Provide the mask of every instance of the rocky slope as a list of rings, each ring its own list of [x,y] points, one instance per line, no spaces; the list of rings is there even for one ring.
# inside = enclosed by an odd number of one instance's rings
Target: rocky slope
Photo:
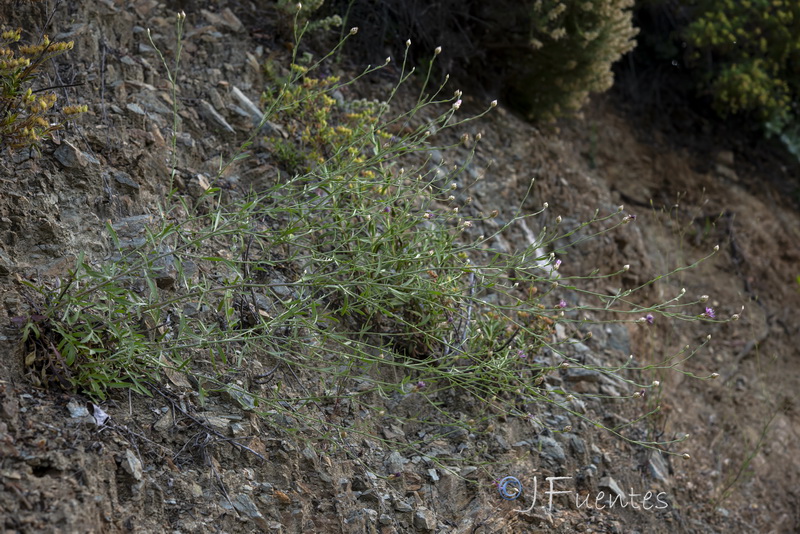
[[[66,275],[80,251],[104,262],[113,247],[102,223],[109,220],[122,238],[135,242],[167,191],[173,102],[161,64],[146,36],[147,27],[168,58],[174,47],[174,5],[153,1],[101,0],[58,5],[47,31],[56,38],[75,40],[75,50],[55,64],[59,83],[84,83],[68,97],[91,107],[87,118],[35,153],[3,159],[0,181],[0,401],[0,508],[5,531],[13,532],[486,532],[793,532],[800,528],[797,394],[800,390],[797,351],[800,217],[792,199],[777,193],[764,173],[786,173],[778,182],[796,179],[797,166],[781,167],[763,159],[761,153],[722,144],[703,153],[655,131],[643,131],[602,98],[582,118],[542,132],[501,108],[467,129],[483,137],[469,172],[484,178],[462,191],[484,210],[510,217],[535,177],[536,186],[523,208],[533,210],[547,201],[550,216],[569,226],[622,205],[637,221],[575,249],[561,267],[567,275],[629,264],[626,284],[641,284],[721,248],[711,260],[653,285],[641,297],[661,302],[685,288],[689,295],[707,295],[720,316],[742,313],[738,322],[715,325],[706,323],[602,324],[554,333],[561,338],[576,337],[569,355],[597,365],[622,365],[630,358],[650,364],[712,335],[712,341],[682,368],[697,375],[721,374],[717,381],[698,381],[673,371],[656,377],[662,384],[658,397],[620,403],[627,385],[602,374],[569,368],[546,384],[588,395],[575,401],[574,410],[610,427],[631,423],[659,403],[659,417],[633,426],[640,438],[692,436],[670,451],[690,454],[690,461],[634,446],[567,413],[543,406],[525,406],[530,418],[501,417],[475,434],[420,421],[388,426],[376,415],[362,414],[365,436],[328,439],[287,431],[295,422],[262,417],[226,396],[212,396],[201,406],[193,400],[191,384],[176,380],[152,398],[120,394],[97,409],[83,398],[32,386],[13,319],[33,313],[22,280],[38,283]],[[207,2],[188,10],[184,63],[179,79],[178,187],[190,197],[215,175],[219,160],[247,136],[253,120],[247,109],[264,88],[263,61],[282,57],[284,40],[243,2]],[[273,166],[244,163],[225,176],[233,192],[276,174]],[[398,417],[426,413],[425,401],[413,393],[383,400],[385,409]],[[525,492],[519,501],[502,500],[494,481],[509,474],[521,479]],[[49,13],[42,4],[17,10],[13,24],[44,25]],[[517,227],[495,245],[510,248],[526,245],[531,228]],[[375,96],[393,82],[380,78],[344,97]],[[600,507],[594,498],[600,493],[625,495],[628,506]],[[471,407],[444,392],[439,399],[467,418]],[[256,394],[269,394],[250,380],[251,368],[238,377]],[[388,441],[416,444],[417,454],[387,446]],[[546,506],[549,476],[557,479],[552,507]]]

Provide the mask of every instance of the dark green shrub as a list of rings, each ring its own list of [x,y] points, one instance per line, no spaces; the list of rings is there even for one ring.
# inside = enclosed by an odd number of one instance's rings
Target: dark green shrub
[[[684,33],[687,43],[694,48],[689,58],[701,80],[702,88],[712,94],[715,108],[721,115],[743,113],[763,121],[788,122],[794,114],[792,103],[800,87],[800,3],[781,0],[745,0],[738,2],[719,0],[696,0],[691,21]]]
[[[502,2],[491,9],[491,26],[496,29],[497,61],[505,61],[507,94],[511,104],[532,119],[547,120],[578,111],[586,101],[590,93],[602,93],[613,85],[612,64],[635,46],[634,36],[638,32],[632,27],[630,7],[634,4],[632,0],[536,0],[520,6],[520,12],[511,26],[505,15],[514,3]]]

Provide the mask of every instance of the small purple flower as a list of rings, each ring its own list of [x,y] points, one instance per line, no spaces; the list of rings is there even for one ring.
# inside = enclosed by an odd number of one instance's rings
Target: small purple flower
[[[654,317],[652,314],[648,313],[645,317],[646,322],[651,325],[654,324]]]
[[[558,270],[560,267],[562,263],[562,260],[558,259],[557,259],[554,264],[554,270]]]
[[[567,303],[562,299],[561,298],[556,306],[556,308],[560,308],[562,309],[566,307],[567,305]]]
[[[623,222],[627,223],[636,221],[637,216],[634,214],[628,214],[623,218]]]
[[[702,315],[708,318],[713,319],[715,318],[715,312],[713,308],[711,307],[707,307],[706,306],[705,311]]]
[[[387,206],[385,206],[383,210],[384,213],[390,213],[391,211],[391,207]]]
[[[423,389],[426,387],[426,383],[424,381],[420,380],[416,385],[416,389],[419,390]]]
[[[517,353],[517,357],[523,359],[527,358],[527,354],[523,351],[522,350],[518,350]]]

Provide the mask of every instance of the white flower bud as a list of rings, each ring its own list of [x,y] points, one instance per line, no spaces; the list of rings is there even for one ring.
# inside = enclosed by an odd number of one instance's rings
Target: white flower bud
[[[560,215],[556,217],[556,224],[560,224],[562,222],[562,218]]]
[[[303,6],[302,7],[302,3],[297,3],[296,5],[296,9],[299,11],[301,11]]]
[[[654,387],[658,387],[660,384],[660,382],[656,380],[654,382],[653,380],[652,386]]]
[[[734,314],[731,316],[731,320],[734,321],[738,321],[740,317],[740,315],[738,314]]]
[[[709,375],[709,379],[713,379],[711,380],[718,378],[720,375],[716,372]]]
[[[543,209],[547,209],[549,206],[548,202],[544,202],[543,205]]]
[[[385,62],[385,64],[389,64],[391,61],[391,57],[386,57]]]
[[[619,207],[618,205],[618,212],[620,212],[624,211],[624,205],[620,205]]]
[[[490,102],[490,107],[493,108],[497,106],[498,105],[498,101],[496,100],[494,100]]]
[[[686,289],[684,288],[682,288],[680,292],[680,295],[678,296],[682,296],[686,293]]]
[[[408,39],[405,44],[407,46],[405,47],[410,47],[411,43],[411,41],[412,40]]]
[[[623,267],[623,272],[628,272],[630,268],[630,266],[629,264],[625,264]]]
[[[566,361],[562,363],[560,367],[565,369],[570,367],[570,363]]]
[[[356,35],[358,31],[358,27],[352,27],[349,32],[351,36],[354,35]]]
[[[575,399],[574,395],[571,394],[567,396],[565,400],[568,402],[575,400]]]
[[[462,102],[459,98],[452,106],[453,111],[454,110],[458,110],[460,107]]]
[[[442,48],[441,46],[437,46],[434,51],[435,56],[436,55],[438,55],[442,52]]]
[[[454,97],[457,99],[459,99],[462,95],[463,94],[461,90],[456,90],[454,94]]]
[[[482,136],[482,134],[481,133],[477,133],[475,137],[476,142],[481,140]]]
[[[719,250],[719,245],[715,245],[714,250],[713,248],[714,252],[720,251]]]
[[[682,456],[683,459],[687,460],[691,459],[691,457],[688,453],[684,453]]]
[[[712,336],[710,335],[712,334],[708,334],[706,337],[706,340],[709,341],[710,341]]]
[[[708,301],[709,297],[708,295],[702,295],[699,300],[702,303],[706,303],[704,302]]]

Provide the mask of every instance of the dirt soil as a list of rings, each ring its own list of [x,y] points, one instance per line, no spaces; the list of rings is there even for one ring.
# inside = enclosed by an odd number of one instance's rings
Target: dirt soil
[[[547,221],[573,226],[599,212],[636,214],[634,222],[581,246],[564,257],[563,273],[574,274],[631,266],[623,283],[636,286],[720,250],[694,269],[679,272],[648,287],[638,298],[655,303],[674,297],[685,287],[687,296],[706,295],[719,317],[742,316],[729,323],[657,321],[653,325],[595,326],[584,346],[588,356],[615,366],[629,359],[650,364],[712,338],[678,372],[659,373],[660,390],[639,403],[587,400],[587,414],[612,426],[635,420],[657,404],[662,408],[657,418],[633,424],[644,436],[672,439],[690,435],[661,456],[558,412],[532,406],[542,425],[499,417],[485,442],[465,433],[426,444],[428,455],[400,455],[378,440],[340,438],[335,445],[293,432],[223,396],[211,397],[200,410],[188,384],[173,383],[151,398],[119,393],[98,407],[79,395],[38,388],[29,380],[14,318],[33,313],[22,281],[37,283],[65,276],[81,251],[102,262],[111,252],[104,221],[126,228],[153,214],[168,188],[172,99],[163,68],[147,37],[146,28],[171,62],[175,11],[186,8],[187,32],[179,84],[178,188],[188,196],[215,173],[220,157],[245,139],[252,125],[235,91],[257,103],[266,83],[262,63],[286,57],[286,38],[248,2],[177,2],[94,0],[59,4],[51,18],[52,3],[1,2],[3,23],[75,42],[74,51],[55,60],[51,85],[81,84],[59,97],[91,108],[88,116],[44,145],[41,154],[17,154],[0,160],[0,524],[3,532],[430,532],[453,533],[548,532],[800,532],[800,411],[797,406],[800,381],[799,329],[800,219],[797,202],[779,186],[798,182],[798,167],[720,137],[696,147],[633,120],[610,98],[596,98],[583,117],[541,130],[520,120],[501,106],[465,130],[483,136],[470,169],[484,178],[464,189],[480,209],[510,217],[535,177],[533,193],[522,207],[532,211],[548,202]],[[571,476],[565,487],[592,497],[600,491],[659,495],[666,507],[578,507],[571,497],[556,496],[553,507],[544,506],[547,476]],[[385,439],[425,438],[425,424],[386,428],[377,415],[363,414],[365,426]],[[226,182],[232,189],[249,187],[279,172],[266,164],[243,163]],[[488,468],[465,465],[451,471],[429,460],[471,448],[481,449]],[[493,482],[514,473],[526,487],[521,501],[502,500]],[[615,386],[574,380],[566,372],[562,380],[578,393],[609,393]],[[423,409],[411,394],[387,403],[387,410],[412,414]],[[392,80],[382,77],[343,96],[375,95],[391,86]],[[529,229],[518,227],[497,246],[525,247]],[[466,111],[484,104],[464,97]],[[540,501],[528,509],[536,482]],[[584,297],[563,293],[576,306]]]

